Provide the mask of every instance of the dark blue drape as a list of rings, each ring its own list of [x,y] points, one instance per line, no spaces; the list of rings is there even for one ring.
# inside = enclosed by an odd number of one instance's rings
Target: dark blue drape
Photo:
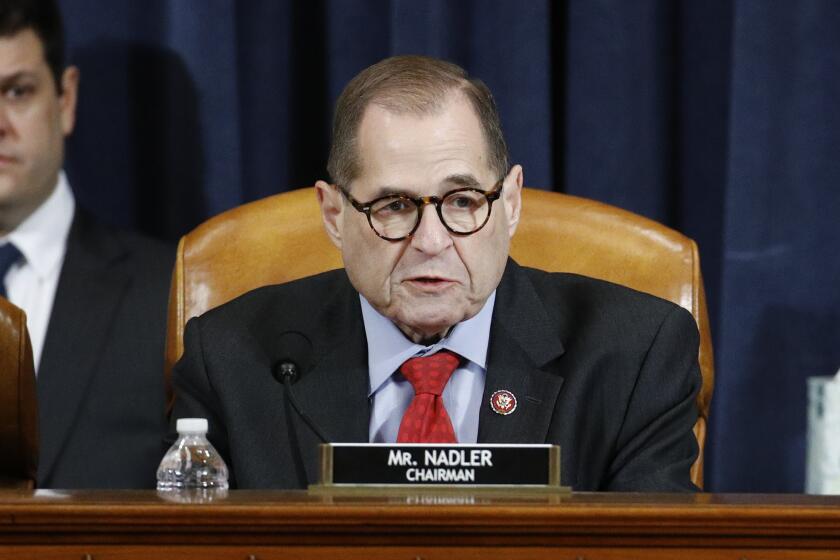
[[[67,169],[80,202],[108,221],[174,239],[207,217],[238,204],[324,179],[332,104],[343,86],[359,69],[394,53],[422,53],[452,59],[486,82],[496,95],[513,160],[524,165],[526,184],[596,198],[649,216],[693,236],[700,245],[714,335],[718,374],[708,452],[707,487],[717,491],[802,491],[804,474],[805,377],[830,374],[840,366],[840,227],[840,3],[828,0],[771,3],[763,0],[718,1],[522,0],[169,0],[63,0],[71,61],[82,68],[78,129],[69,143]]]

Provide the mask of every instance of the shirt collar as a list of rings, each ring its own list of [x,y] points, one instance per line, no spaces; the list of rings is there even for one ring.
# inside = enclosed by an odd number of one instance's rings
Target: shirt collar
[[[61,265],[66,245],[66,241],[71,225],[75,209],[75,200],[63,170],[59,175],[57,184],[50,196],[7,237],[8,241],[14,243],[24,256],[27,264],[32,267],[37,276],[42,279],[52,274]]]
[[[495,290],[488,298],[480,311],[473,317],[454,326],[447,336],[431,346],[425,346],[414,343],[407,338],[392,321],[375,310],[367,300],[360,294],[361,306],[367,341],[370,390],[369,396],[375,393],[399,367],[403,362],[415,355],[431,354],[445,348],[454,352],[485,369],[491,322],[496,294]]]

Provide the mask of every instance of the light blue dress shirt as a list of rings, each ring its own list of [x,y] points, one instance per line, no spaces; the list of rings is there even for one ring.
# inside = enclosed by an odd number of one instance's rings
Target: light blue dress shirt
[[[473,443],[477,441],[479,415],[486,377],[486,363],[490,328],[495,299],[495,290],[477,315],[453,327],[447,337],[430,346],[415,344],[407,338],[391,320],[381,315],[360,295],[363,320],[367,338],[371,410],[369,433],[369,441],[376,443],[392,443],[396,441],[402,417],[414,396],[413,386],[397,371],[401,364],[409,358],[434,353],[442,349],[448,349],[466,358],[466,362],[454,372],[446,386],[442,396],[459,443]]]

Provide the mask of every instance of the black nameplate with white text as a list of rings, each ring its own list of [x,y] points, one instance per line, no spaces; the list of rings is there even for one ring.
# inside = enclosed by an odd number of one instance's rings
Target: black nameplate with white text
[[[323,444],[322,449],[322,486],[394,486],[439,485],[498,486],[560,486],[559,447],[555,445],[537,444]]]

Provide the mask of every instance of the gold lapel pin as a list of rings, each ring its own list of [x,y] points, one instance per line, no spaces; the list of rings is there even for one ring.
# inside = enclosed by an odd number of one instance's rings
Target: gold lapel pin
[[[517,406],[517,400],[514,394],[507,390],[502,389],[494,392],[490,398],[490,405],[492,410],[496,413],[502,415],[508,415],[514,412]]]

